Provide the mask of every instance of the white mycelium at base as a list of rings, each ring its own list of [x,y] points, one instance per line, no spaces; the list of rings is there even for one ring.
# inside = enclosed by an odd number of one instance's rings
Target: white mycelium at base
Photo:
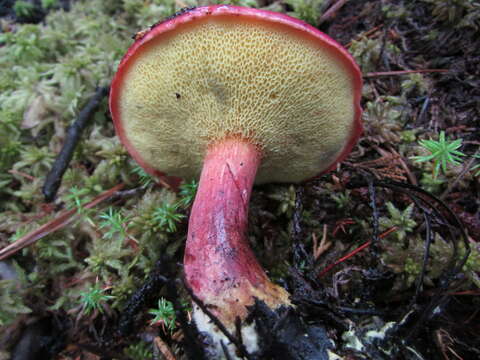
[[[229,339],[225,336],[211,320],[197,305],[194,305],[193,318],[198,330],[210,336],[213,343],[212,348],[208,349],[214,353],[210,355],[210,359],[215,360],[222,360],[226,359],[221,343],[222,341],[226,346],[232,359],[239,360],[243,358],[237,356],[237,349],[235,345],[231,343]],[[241,332],[243,344],[249,353],[256,353],[259,349],[258,340],[258,333],[253,322],[250,324],[242,324]],[[228,331],[235,336],[235,328],[227,328]]]

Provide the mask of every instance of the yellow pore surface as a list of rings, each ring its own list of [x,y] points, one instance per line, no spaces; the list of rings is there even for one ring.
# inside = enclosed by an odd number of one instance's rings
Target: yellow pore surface
[[[319,44],[281,24],[260,22],[253,20],[238,22],[227,17],[211,17],[183,26],[172,34],[165,33],[143,45],[138,56],[132,57],[120,90],[120,114],[126,136],[145,162],[166,174],[190,179],[199,177],[205,152],[208,145],[223,138],[237,136],[247,139],[263,149],[263,157],[255,183],[274,182],[298,182],[314,176],[333,163],[350,138],[354,115],[353,88],[351,74],[335,54],[322,49]]]

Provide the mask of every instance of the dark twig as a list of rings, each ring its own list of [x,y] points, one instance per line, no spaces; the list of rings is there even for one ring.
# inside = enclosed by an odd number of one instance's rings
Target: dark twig
[[[373,72],[367,73],[363,75],[363,78],[370,78],[384,76],[389,76],[406,75],[416,73],[445,73],[449,71],[448,69],[420,69],[416,70],[405,70],[393,71],[377,72]]]
[[[414,338],[424,323],[433,317],[437,310],[446,304],[449,300],[449,295],[446,291],[448,287],[455,277],[460,271],[468,258],[470,252],[470,248],[465,230],[461,222],[452,210],[440,199],[418,187],[404,183],[398,183],[393,182],[377,182],[376,185],[396,190],[405,194],[421,208],[426,218],[428,213],[434,216],[436,222],[447,227],[449,236],[453,246],[453,252],[449,262],[446,266],[444,272],[434,296],[428,305],[422,309],[420,315],[413,326],[408,329],[408,333],[405,338],[407,341]],[[432,239],[430,219],[425,223],[427,234],[422,269],[418,282],[414,300],[418,297],[418,293],[425,274],[429,251]],[[458,238],[453,229],[458,229],[465,247],[465,254],[462,258],[458,259]],[[397,331],[401,330],[402,326],[398,326]],[[427,208],[432,209],[431,213]]]
[[[460,272],[468,257],[470,252],[470,246],[466,232],[464,227],[453,211],[439,198],[414,185],[403,183],[399,183],[392,181],[387,182],[377,182],[376,185],[384,187],[391,188],[404,193],[411,198],[411,191],[427,206],[432,209],[438,219],[443,219],[443,223],[446,224],[451,238],[454,249],[448,268],[451,269],[447,278],[450,279]],[[462,239],[466,250],[465,254],[456,266],[455,266],[458,250],[457,237],[453,230],[455,229],[459,230]],[[441,286],[445,289],[448,285],[445,284]]]
[[[166,263],[167,260],[158,260],[156,263],[154,268],[143,285],[130,296],[122,312],[119,322],[119,327],[118,329],[121,336],[128,336],[132,331],[133,324],[135,317],[144,307],[152,302],[157,296],[163,286],[168,282],[168,278],[164,276]]]
[[[226,360],[233,360],[227,347],[224,343],[223,341],[220,341],[223,352],[225,356]]]
[[[209,318],[227,338],[228,340],[236,346],[240,353],[240,355],[250,360],[253,360],[253,358],[248,352],[245,347],[240,341],[240,340],[233,336],[226,328],[222,323],[207,307],[193,292],[184,281],[185,289],[189,294],[196,305],[200,308],[202,312],[209,317]]]
[[[364,308],[355,308],[344,306],[337,306],[336,309],[337,310],[347,313],[355,314],[360,315],[368,315],[385,316],[386,312],[381,310]]]
[[[109,201],[114,204],[118,202],[124,201],[133,197],[138,196],[145,192],[147,188],[143,187],[137,187],[135,188],[118,191],[114,194],[112,196]]]
[[[372,181],[374,186],[386,188],[402,193],[409,197],[423,213],[426,231],[425,250],[423,256],[422,270],[417,280],[416,290],[409,309],[405,318],[395,331],[397,334],[402,331],[406,331],[404,339],[407,341],[414,338],[423,325],[439,312],[437,310],[446,305],[449,300],[449,295],[446,291],[455,277],[461,270],[467,259],[470,252],[470,247],[464,227],[453,211],[439,198],[414,185],[392,181],[384,182],[373,179]],[[453,247],[453,251],[449,261],[440,279],[439,284],[432,299],[428,305],[419,310],[415,305],[422,287],[425,275],[431,244],[433,239],[432,232],[432,219],[437,225],[445,227],[447,231],[442,234],[443,238],[450,239]],[[458,256],[459,252],[458,241],[464,242],[465,254],[461,257]],[[371,186],[369,181],[361,181],[350,187],[355,187]],[[414,319],[415,323],[411,326],[411,322],[404,320],[408,317]]]
[[[470,252],[470,246],[464,226],[455,214],[442,200],[417,186],[406,183],[401,183],[391,180],[387,182],[373,179],[373,185],[391,189],[403,193],[423,209],[428,208],[432,210],[431,214],[435,216],[436,221],[440,224],[445,225],[448,230],[454,250],[447,268],[451,269],[446,277],[446,283],[448,284],[453,277],[460,272],[467,259]],[[454,228],[460,232],[460,236],[464,244],[466,252],[465,254],[456,265],[458,252],[458,243],[456,234],[454,232]],[[362,187],[369,185],[364,180],[353,184],[352,188]],[[445,289],[448,285],[444,284],[441,287]],[[420,206],[420,201],[424,206]]]
[[[444,200],[451,191],[459,182],[472,167],[477,158],[473,157],[480,154],[480,149],[478,149],[472,157],[464,164],[462,169],[460,173],[458,175],[453,182],[450,182],[446,190],[441,194],[440,199]]]
[[[292,233],[293,241],[296,242],[301,242],[302,238],[302,233],[301,222],[303,207],[302,203],[303,197],[303,189],[300,185],[296,191],[295,202],[295,206],[293,214],[293,220]]]
[[[295,202],[295,206],[293,214],[291,235],[293,243],[293,262],[295,267],[298,268],[301,266],[302,262],[306,261],[309,267],[313,266],[314,261],[310,255],[306,251],[303,245],[302,230],[301,223],[303,208],[303,187],[299,186],[296,191]]]
[[[96,92],[83,109],[82,109],[74,123],[68,128],[64,144],[54,163],[52,168],[46,178],[42,191],[46,201],[49,202],[53,201],[60,186],[62,178],[73,156],[74,151],[84,129],[92,116],[98,108],[104,97],[108,95],[109,91],[109,87],[103,87],[97,88]]]
[[[370,199],[370,206],[372,209],[372,213],[373,221],[372,219],[373,231],[372,246],[371,248],[374,256],[378,259],[377,249],[379,238],[379,214],[378,209],[376,205],[376,193],[373,180],[374,179],[367,175],[367,180]]]
[[[185,314],[179,301],[180,297],[177,290],[177,286],[182,286],[181,280],[167,281],[166,288],[169,299],[172,301],[176,316],[184,335],[183,342],[183,348],[187,356],[187,359],[206,360],[206,356],[201,343],[198,340],[198,331],[195,326],[189,322]]]
[[[14,242],[0,250],[0,261],[43,238],[49,234],[66,226],[67,224],[80,217],[77,209],[72,209],[63,211],[58,214],[51,220],[41,226],[26,234]],[[96,206],[110,197],[116,192],[124,187],[124,184],[119,184],[97,196],[94,199],[83,206],[84,209],[89,209]]]
[[[424,218],[425,224],[425,232],[426,230],[425,239],[425,248],[423,258],[421,271],[417,279],[415,294],[410,303],[410,307],[413,307],[416,303],[423,286],[427,265],[430,254],[430,247],[432,242],[431,219],[431,212],[420,203],[419,199],[412,194],[409,194],[410,197],[417,207],[421,209]]]
[[[430,103],[430,98],[429,96],[425,96],[425,99],[423,103],[419,114],[415,121],[415,126],[416,124],[417,128],[422,121],[426,113]]]
[[[235,325],[236,335],[237,339],[239,339],[240,342],[243,346],[243,339],[241,331],[241,321],[240,317],[237,316],[235,320]]]
[[[337,0],[320,18],[317,25],[318,25],[326,21],[328,21],[335,17],[340,8],[343,7],[348,0]]]

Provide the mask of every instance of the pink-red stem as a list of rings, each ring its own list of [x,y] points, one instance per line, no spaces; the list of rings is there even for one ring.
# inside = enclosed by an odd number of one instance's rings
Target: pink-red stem
[[[193,292],[206,304],[218,309],[215,313],[223,320],[234,320],[236,316],[244,317],[245,311],[244,306],[253,304],[253,295],[271,304],[279,303],[268,299],[283,293],[281,289],[271,283],[252,252],[247,237],[249,200],[257,169],[261,160],[261,154],[255,146],[245,141],[236,139],[228,139],[210,146],[207,151],[194,204],[191,212],[184,260],[186,279]],[[227,311],[232,316],[222,316]]]

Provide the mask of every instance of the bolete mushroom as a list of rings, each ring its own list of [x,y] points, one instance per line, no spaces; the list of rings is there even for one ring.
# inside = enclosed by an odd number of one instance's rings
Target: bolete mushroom
[[[350,152],[362,131],[360,99],[362,83],[360,69],[344,48],[323,33],[301,21],[279,13],[235,6],[218,5],[189,9],[138,34],[136,40],[122,60],[111,86],[110,106],[117,134],[136,161],[150,174],[164,177],[165,174],[184,179],[200,178],[197,194],[191,211],[184,260],[185,279],[192,291],[229,330],[234,331],[235,318],[246,319],[248,308],[257,297],[273,309],[290,304],[288,292],[270,281],[251,250],[247,236],[248,205],[253,184],[276,182],[298,183],[330,170]],[[198,328],[211,334],[217,347],[224,338],[199,309],[195,309],[194,316]],[[257,347],[253,324],[242,328],[247,349],[254,352]]]

